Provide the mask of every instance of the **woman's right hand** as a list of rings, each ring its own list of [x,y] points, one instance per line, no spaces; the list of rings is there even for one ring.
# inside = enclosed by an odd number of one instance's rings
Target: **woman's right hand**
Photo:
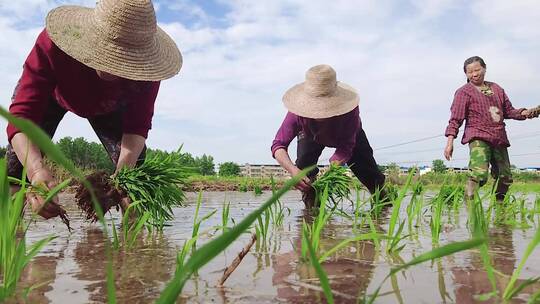
[[[27,199],[31,206],[33,211],[41,216],[46,219],[52,218],[66,213],[66,211],[59,205],[58,201],[58,197],[54,197],[51,201],[45,203],[45,198],[40,195],[34,191],[27,191]],[[31,180],[31,184],[36,187],[40,187],[49,190],[53,188],[57,185],[53,176],[47,168],[42,167],[28,175]]]
[[[446,159],[446,160],[450,161],[452,157],[453,153],[453,143],[448,143],[445,148],[444,151],[444,155]]]
[[[295,186],[295,188],[303,192],[306,192],[311,191],[312,188],[311,181],[307,176],[304,176]],[[299,174],[301,171],[298,167],[294,167],[291,171],[290,173],[292,177],[293,177]]]

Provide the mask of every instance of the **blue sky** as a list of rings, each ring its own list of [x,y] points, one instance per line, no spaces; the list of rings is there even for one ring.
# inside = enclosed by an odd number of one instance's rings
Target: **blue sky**
[[[184,56],[184,65],[179,75],[163,82],[157,102],[153,126],[148,143],[152,147],[171,150],[184,143],[184,150],[196,155],[207,154],[214,155],[216,162],[233,161],[240,163],[273,163],[269,150],[272,139],[286,112],[281,102],[282,93],[295,84],[303,81],[305,70],[314,65],[324,63],[332,65],[337,71],[338,79],[356,88],[360,95],[360,110],[364,128],[375,151],[375,157],[382,164],[396,162],[403,165],[428,164],[434,159],[441,158],[446,139],[441,137],[388,149],[379,148],[443,133],[447,123],[453,94],[465,81],[461,66],[467,57],[480,54],[488,64],[487,79],[499,83],[506,91],[515,107],[530,107],[540,104],[540,93],[535,84],[540,82],[540,2],[533,0],[506,1],[502,0],[415,0],[401,1],[379,0],[348,0],[322,1],[281,0],[265,1],[232,0],[206,1],[154,1],[160,26],[176,41]],[[7,107],[14,86],[21,72],[21,66],[43,24],[47,11],[56,6],[66,4],[93,6],[96,1],[0,0],[0,33],[5,42],[0,45],[0,105]],[[540,166],[540,119],[521,122],[507,120],[507,128],[512,145],[509,151],[512,163],[521,166]],[[86,120],[70,115],[63,121],[56,137],[67,136],[83,136],[91,140],[97,140]],[[455,160],[446,163],[450,166],[464,166],[467,162],[467,148],[456,141]],[[321,163],[326,163],[333,150],[328,149],[321,158]],[[0,138],[0,145],[6,145],[5,135]],[[290,150],[294,160],[294,143]],[[0,122],[2,130],[6,123]]]

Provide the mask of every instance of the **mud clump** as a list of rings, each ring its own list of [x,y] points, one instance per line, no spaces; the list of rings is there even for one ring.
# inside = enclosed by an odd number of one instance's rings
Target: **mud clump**
[[[98,171],[87,176],[86,179],[92,186],[95,195],[104,214],[109,211],[113,207],[118,207],[121,201],[125,196],[122,192],[116,189],[111,179],[107,173],[103,171]],[[75,198],[79,207],[86,215],[86,219],[95,222],[99,219],[96,213],[90,192],[82,183],[79,183],[75,190]]]

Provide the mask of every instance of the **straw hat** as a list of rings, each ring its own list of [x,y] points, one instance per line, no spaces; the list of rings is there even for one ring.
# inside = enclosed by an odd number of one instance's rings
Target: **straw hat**
[[[336,72],[330,65],[318,65],[309,69],[306,73],[306,81],[296,85],[287,91],[283,97],[283,101],[287,109],[291,112],[302,117],[318,119],[327,118],[344,114],[353,110],[359,103],[359,97],[355,90],[349,86],[336,80]]]
[[[161,29],[157,25],[154,9],[151,0],[100,0],[95,9],[77,6],[62,6],[50,11],[46,19],[46,29],[49,36],[58,47],[70,56],[89,67],[131,80],[157,81],[169,78],[177,74],[182,66],[182,57],[174,41]]]

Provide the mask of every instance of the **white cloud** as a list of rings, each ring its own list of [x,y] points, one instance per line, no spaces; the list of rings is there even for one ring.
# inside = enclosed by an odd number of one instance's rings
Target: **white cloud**
[[[290,86],[302,81],[306,70],[313,65],[325,62],[334,66],[341,80],[357,88],[361,96],[360,109],[364,126],[373,147],[380,147],[444,132],[454,91],[466,81],[461,66],[466,58],[473,55],[482,55],[488,64],[488,79],[498,82],[506,89],[515,106],[532,106],[540,103],[540,94],[533,84],[540,82],[538,53],[539,5],[531,1],[510,2],[478,0],[464,6],[462,2],[415,0],[406,3],[390,1],[327,1],[239,1],[221,1],[228,9],[227,15],[219,16],[221,27],[212,26],[211,17],[191,2],[182,1],[176,9],[201,19],[193,24],[165,23],[160,24],[176,41],[184,56],[184,65],[179,76],[163,82],[156,108],[156,119],[149,143],[162,148],[173,149],[183,142],[185,150],[198,154],[206,153],[214,156],[218,162],[232,160],[238,162],[272,162],[268,148],[285,113],[280,97]],[[0,23],[0,32],[12,35],[15,43],[0,46],[0,63],[7,63],[1,74],[7,81],[0,85],[3,106],[20,71],[20,66],[34,39],[35,29],[24,31],[11,24]],[[394,151],[424,150],[438,148],[442,151],[395,155],[390,158],[381,153],[381,161],[409,161],[442,158],[443,139],[406,146]],[[517,135],[537,130],[540,120],[508,123],[509,134]],[[525,139],[515,141],[511,150],[514,154],[540,151],[540,147],[532,146]],[[537,156],[512,158],[517,165],[538,165]],[[160,13],[171,9],[166,2],[160,2]],[[464,19],[451,19],[457,10],[461,10]],[[460,151],[466,159],[466,148],[459,146]],[[453,163],[463,165],[466,160]]]

